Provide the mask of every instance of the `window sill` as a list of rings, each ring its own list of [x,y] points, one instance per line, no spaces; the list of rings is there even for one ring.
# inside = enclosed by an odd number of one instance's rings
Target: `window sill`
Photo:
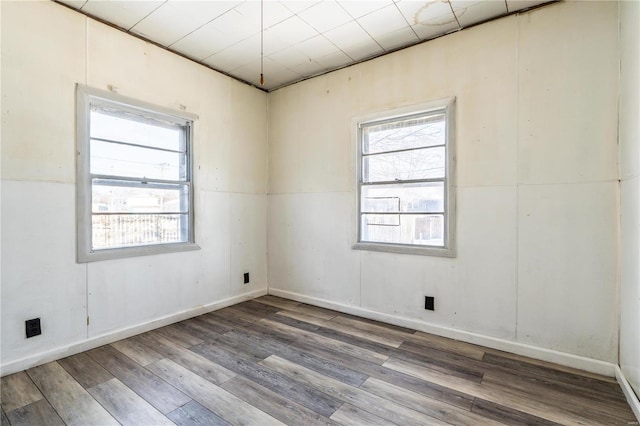
[[[405,254],[440,257],[455,258],[456,254],[454,249],[422,246],[417,246],[396,244],[392,244],[368,242],[360,242],[353,244],[352,249],[357,250],[361,250],[392,253],[401,254]]]
[[[78,253],[77,263],[83,263],[98,261],[116,259],[135,257],[150,255],[200,250],[200,246],[194,243],[175,243],[171,244],[166,244],[142,246],[125,248],[108,249],[93,251],[86,253]]]

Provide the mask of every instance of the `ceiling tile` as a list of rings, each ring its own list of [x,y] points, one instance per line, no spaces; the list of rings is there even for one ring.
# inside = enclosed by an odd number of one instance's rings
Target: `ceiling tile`
[[[352,63],[351,58],[341,51],[337,51],[330,54],[314,60],[329,70],[338,68]]]
[[[438,18],[452,13],[451,7],[447,1],[431,1],[401,0],[396,2],[397,6],[408,22],[412,26]]]
[[[256,60],[260,59],[260,38],[258,34],[239,42],[204,59],[204,63],[222,71],[229,72]]]
[[[517,11],[535,6],[549,2],[551,0],[544,0],[540,1],[534,0],[507,0],[507,4],[508,12],[511,13]]]
[[[301,42],[295,45],[298,50],[303,52],[307,55],[312,59],[320,58],[335,52],[340,51],[340,49],[322,35],[317,36]]]
[[[238,13],[232,9],[220,17],[208,23],[181,39],[177,42],[169,46],[171,49],[186,55],[197,60],[201,60],[238,42],[247,37],[246,32],[242,31],[236,32],[233,28],[229,29],[230,24],[238,17]]]
[[[375,11],[389,5],[393,4],[393,0],[371,0],[367,1],[357,0],[348,0],[346,1],[338,0],[338,3],[354,18],[360,18],[360,17]]]
[[[388,33],[375,39],[380,46],[386,51],[390,51],[398,48],[413,45],[421,40],[417,37],[412,28],[406,27],[391,33]]]
[[[170,45],[231,9],[240,3],[239,1],[175,1],[168,1],[154,11],[133,27],[131,31],[166,46]]]
[[[407,21],[394,4],[388,6],[364,16],[358,19],[358,22],[374,39],[385,34],[396,31],[403,28],[408,27]]]
[[[80,9],[87,1],[88,0],[58,0],[59,2],[74,8],[76,9]]]
[[[456,30],[460,28],[453,13],[450,12],[448,15],[443,15],[438,18],[412,26],[413,29],[421,40],[428,40]]]
[[[269,59],[305,77],[317,74],[324,71],[324,67],[313,60],[303,51],[301,51],[295,46],[280,51],[270,56]]]
[[[280,3],[296,14],[299,13],[320,2],[320,0],[289,0],[287,1],[281,1]]]
[[[128,30],[146,16],[164,3],[164,1],[159,1],[155,0],[151,1],[89,0],[81,9],[83,12],[109,22],[122,28]]]
[[[282,3],[274,1],[265,1],[263,6],[264,18],[264,28],[266,29],[294,15],[294,13],[284,6]],[[256,29],[256,33],[260,31],[261,19],[261,9],[259,1],[244,1],[234,9],[243,16],[241,18],[244,24]]]
[[[478,1],[469,1],[451,0],[451,4],[459,23],[463,27],[486,21],[490,19],[505,15],[507,14],[507,8],[505,2],[501,1],[488,0]]]
[[[359,44],[350,46],[343,51],[355,61],[366,59],[380,54],[385,51],[372,39]]]
[[[343,50],[352,46],[360,45],[369,41],[372,40],[368,33],[355,21],[350,22],[323,34],[328,39],[339,48]]]
[[[294,45],[318,35],[318,32],[298,16],[293,16],[271,27],[264,32],[264,48],[265,54],[269,55],[281,49]]]
[[[302,19],[313,27],[319,32],[322,33],[353,20],[353,18],[341,7],[334,1],[322,1],[298,14]]]
[[[300,79],[302,76],[287,68],[265,57],[264,64],[264,84],[263,88],[267,90],[280,86],[288,82]],[[237,69],[233,70],[230,74],[240,79],[260,87],[260,61],[258,60]]]

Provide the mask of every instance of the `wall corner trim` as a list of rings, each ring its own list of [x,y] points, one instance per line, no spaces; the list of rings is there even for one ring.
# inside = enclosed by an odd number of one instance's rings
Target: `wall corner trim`
[[[640,400],[631,387],[619,365],[615,365],[615,376],[625,396],[627,401],[639,422],[640,422]]]
[[[73,355],[104,345],[171,324],[259,297],[267,294],[267,288],[258,290],[234,296],[214,302],[178,312],[132,326],[105,333],[91,338],[43,352],[32,355],[0,365],[0,377],[28,369],[32,367]]]
[[[610,377],[616,377],[615,368],[617,364],[526,344],[493,337],[416,320],[404,317],[396,316],[308,296],[284,290],[269,288],[269,294],[280,297],[374,320],[454,339],[545,361]]]

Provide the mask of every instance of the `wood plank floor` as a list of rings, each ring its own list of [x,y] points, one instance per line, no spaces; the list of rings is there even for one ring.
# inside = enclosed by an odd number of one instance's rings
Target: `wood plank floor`
[[[271,296],[265,296],[2,378],[2,425],[167,425],[394,425],[629,425],[638,423],[614,379],[336,312]]]

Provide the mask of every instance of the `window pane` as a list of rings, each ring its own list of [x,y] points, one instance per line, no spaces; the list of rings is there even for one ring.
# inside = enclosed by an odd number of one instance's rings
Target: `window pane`
[[[445,174],[445,147],[436,147],[408,151],[384,154],[377,154],[363,157],[363,182],[370,182],[395,181],[402,180],[422,179],[437,178],[444,178]]]
[[[408,215],[410,214],[388,215],[362,214],[361,221],[361,241],[366,242],[375,242],[399,244],[405,244],[442,247],[444,244],[444,215]]]
[[[146,184],[141,187],[139,183],[108,180],[92,179],[92,213],[157,213],[176,212],[187,213],[189,204],[189,189],[187,185],[162,185]]]
[[[371,212],[444,212],[444,182],[433,182],[431,183],[421,183],[397,185],[363,185],[361,188],[361,209],[362,213]]]
[[[178,151],[185,151],[185,138],[182,137],[183,129],[181,126],[159,122],[144,122],[133,114],[128,118],[106,114],[101,112],[91,111],[90,120],[90,134],[91,138],[97,138],[106,139]]]
[[[114,143],[91,140],[90,151],[90,173],[95,174],[152,179],[173,180],[186,180],[186,154],[181,154]]]
[[[145,215],[135,214],[107,215],[93,214],[92,219],[92,248],[96,250],[114,248],[169,243],[188,242],[187,215],[175,214],[157,214]]]
[[[363,127],[363,153],[377,153],[404,149],[415,148],[445,144],[445,118],[444,114],[438,114],[427,117],[416,119],[416,118]]]

